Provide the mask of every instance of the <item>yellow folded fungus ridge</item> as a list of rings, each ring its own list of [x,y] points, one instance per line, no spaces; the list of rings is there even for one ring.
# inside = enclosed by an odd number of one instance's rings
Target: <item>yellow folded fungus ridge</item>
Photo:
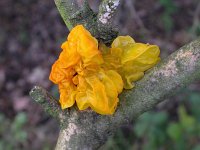
[[[138,80],[144,76],[144,72],[156,64],[160,60],[159,55],[160,51],[157,45],[137,43],[129,36],[120,36],[115,39],[110,47],[107,47],[103,44],[98,44],[98,42],[81,24],[73,28],[68,36],[68,39],[61,45],[62,51],[58,59],[53,65],[49,78],[53,83],[58,84],[60,95],[60,103],[63,110],[72,106],[76,103],[80,111],[90,108],[96,112],[103,115],[110,115],[114,113],[117,107],[118,101],[119,103],[118,95],[122,92],[123,88],[128,89],[133,88],[133,82]]]

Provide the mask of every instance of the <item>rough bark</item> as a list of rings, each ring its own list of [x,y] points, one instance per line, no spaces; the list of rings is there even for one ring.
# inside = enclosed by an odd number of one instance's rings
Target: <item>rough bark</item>
[[[118,34],[118,30],[117,29],[112,27],[113,16],[114,16],[117,9],[120,4],[120,0],[103,0],[99,7],[99,12],[97,18],[97,26],[100,34],[99,35],[99,39],[100,39],[105,43],[111,43],[114,38],[116,38],[117,34]]]
[[[61,111],[58,114],[58,118],[60,119],[61,129],[56,148],[56,150],[65,150],[70,149],[74,150],[91,149],[97,149],[101,147],[106,141],[108,137],[114,133],[119,127],[123,125],[131,122],[144,112],[147,111],[166,98],[174,94],[182,88],[199,79],[200,79],[200,39],[192,42],[181,48],[166,59],[160,62],[157,66],[150,70],[148,72],[144,77],[144,78],[136,83],[136,87],[134,89],[125,91],[120,95],[120,101],[119,105],[115,114],[111,116],[107,116],[99,115],[95,113],[90,110],[84,111],[79,111],[74,108],[67,110],[67,114]],[[41,97],[32,97],[37,101]],[[47,96],[47,104],[50,97]],[[33,95],[34,91],[33,89],[31,95]]]
[[[69,30],[70,30],[75,26],[79,24],[80,24],[84,25],[87,30],[89,30],[91,34],[99,40],[106,44],[108,44],[112,42],[115,37],[116,39],[117,33],[118,35],[117,29],[112,27],[112,20],[117,8],[120,4],[120,0],[103,0],[99,7],[99,13],[97,14],[96,15],[90,7],[87,0],[83,0],[83,2],[78,2],[78,0],[54,0],[57,7],[65,23]]]

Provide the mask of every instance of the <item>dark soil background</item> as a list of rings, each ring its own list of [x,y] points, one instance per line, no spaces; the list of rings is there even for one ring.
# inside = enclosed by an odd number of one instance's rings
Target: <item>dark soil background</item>
[[[0,112],[5,118],[11,122],[21,112],[25,112],[27,120],[22,130],[26,130],[27,136],[26,141],[17,143],[18,149],[28,149],[32,150],[39,149],[53,149],[56,142],[59,130],[58,122],[44,113],[40,106],[33,102],[28,95],[31,88],[35,85],[41,85],[53,93],[56,93],[56,88],[48,79],[51,66],[58,56],[60,51],[60,45],[66,38],[69,32],[61,18],[57,10],[53,0],[1,0],[0,3]],[[114,20],[115,25],[118,26],[121,35],[131,35],[136,41],[160,45],[161,55],[163,59],[183,45],[197,38],[200,34],[200,0],[124,0],[121,5],[119,10]],[[91,7],[96,11],[99,1],[90,0]],[[200,90],[199,83],[194,83],[189,88]],[[174,97],[174,104],[168,104],[172,110],[176,105],[176,97]],[[0,133],[0,142],[5,136]]]

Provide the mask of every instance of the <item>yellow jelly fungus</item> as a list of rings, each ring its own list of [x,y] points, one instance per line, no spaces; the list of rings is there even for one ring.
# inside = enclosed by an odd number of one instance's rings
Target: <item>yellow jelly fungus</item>
[[[160,61],[160,56],[159,58],[160,51],[158,46],[140,43],[135,43],[135,41],[129,36],[118,36],[113,42],[110,49],[108,48],[103,44],[101,44],[100,49],[102,49],[103,55],[105,62],[104,68],[107,68],[116,70],[121,76],[123,80],[125,89],[130,89],[134,87],[133,82],[138,80],[142,78],[144,76],[144,72],[149,69],[151,68]]]
[[[123,87],[123,82],[121,76],[114,70],[104,70],[101,66],[104,61],[101,53],[98,49],[98,41],[81,25],[79,25],[73,28],[68,37],[68,40],[61,45],[62,51],[60,55],[58,60],[53,64],[52,69],[50,75],[50,80],[59,86],[60,98],[59,102],[60,102],[62,109],[68,108],[74,105],[75,101],[80,110],[84,110],[88,108],[92,108],[95,111],[100,114],[114,114],[118,101],[118,94],[122,91]]]
[[[72,106],[76,103],[80,111],[90,108],[99,114],[110,115],[114,113],[119,101],[118,96],[122,91],[123,88],[129,89],[133,87],[132,82],[138,80],[144,76],[144,72],[153,66],[160,60],[159,55],[159,49],[156,45],[152,45],[137,43],[129,36],[119,36],[112,42],[111,48],[107,47],[103,44],[98,45],[98,41],[80,24],[72,29],[67,40],[61,45],[62,51],[57,61],[53,64],[49,79],[59,86],[60,98],[59,102],[60,102],[62,109],[68,108]]]

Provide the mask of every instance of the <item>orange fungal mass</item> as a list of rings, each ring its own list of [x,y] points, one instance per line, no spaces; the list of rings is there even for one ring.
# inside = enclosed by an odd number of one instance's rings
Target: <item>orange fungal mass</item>
[[[144,76],[144,72],[156,64],[160,60],[159,55],[159,49],[156,45],[152,45],[137,43],[129,36],[119,36],[112,42],[111,48],[107,47],[103,44],[98,45],[98,41],[81,25],[74,27],[70,33],[67,40],[61,45],[62,51],[58,59],[53,65],[49,78],[53,83],[58,84],[60,95],[60,102],[62,109],[68,108],[76,104],[80,111],[90,108],[96,112],[103,115],[110,115],[114,113],[119,101],[118,96],[122,91],[123,88],[129,89],[133,87],[133,81],[139,80],[140,78]]]

